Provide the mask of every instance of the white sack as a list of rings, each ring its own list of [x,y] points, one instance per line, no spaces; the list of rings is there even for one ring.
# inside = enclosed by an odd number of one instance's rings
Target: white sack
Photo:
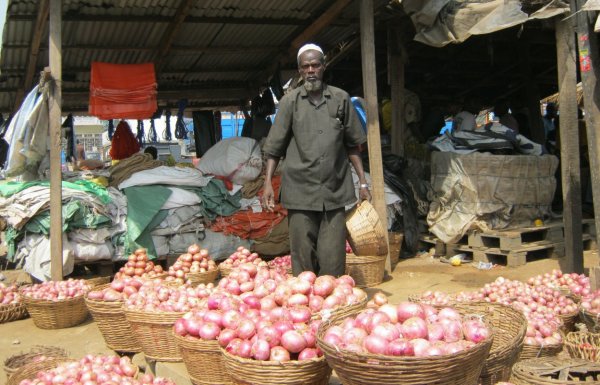
[[[243,137],[235,137],[220,141],[210,148],[199,161],[197,168],[205,174],[211,174],[226,177],[236,184],[243,184],[257,178],[262,170],[262,158],[259,143],[254,139]]]
[[[84,261],[89,262],[101,260],[111,260],[114,250],[113,245],[109,242],[97,243],[76,242],[78,243],[72,243],[73,255],[77,261]]]

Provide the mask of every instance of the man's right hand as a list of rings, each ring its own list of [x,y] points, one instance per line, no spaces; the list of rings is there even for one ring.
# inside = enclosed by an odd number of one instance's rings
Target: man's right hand
[[[269,182],[265,181],[263,188],[262,201],[262,207],[268,211],[273,212],[274,206],[275,208],[274,191],[272,185],[270,181]]]

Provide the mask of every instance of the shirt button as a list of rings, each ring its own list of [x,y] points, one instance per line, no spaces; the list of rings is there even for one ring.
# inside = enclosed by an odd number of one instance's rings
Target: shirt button
[[[322,134],[324,132],[321,130],[319,130],[319,134]]]

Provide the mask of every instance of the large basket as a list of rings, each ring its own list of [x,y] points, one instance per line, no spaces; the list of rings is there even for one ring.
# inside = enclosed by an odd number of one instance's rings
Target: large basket
[[[76,297],[57,301],[53,301],[38,299],[33,299],[23,295],[23,301],[29,314],[38,328],[45,329],[57,329],[73,327],[82,323],[86,320],[89,314],[88,310],[85,304],[84,295]]]
[[[562,328],[565,332],[565,333],[576,330],[575,329],[575,325],[578,320],[579,316],[579,311],[576,310],[576,311],[570,314],[559,315],[559,319],[563,322]]]
[[[194,385],[231,385],[232,381],[225,366],[218,342],[215,340],[205,340],[197,338],[188,338],[179,336],[174,334],[174,337],[179,348],[185,365],[191,380]]]
[[[395,385],[400,383],[404,385],[473,385],[477,384],[486,358],[492,345],[494,332],[491,327],[491,337],[470,349],[455,354],[431,357],[399,357],[371,354],[360,354],[344,350],[340,350],[324,342],[323,338],[326,330],[331,326],[343,323],[343,318],[335,318],[322,324],[317,333],[317,344],[324,353],[328,363],[336,373],[343,385],[362,385],[366,384]]]
[[[570,332],[565,337],[564,344],[569,354],[573,358],[577,358],[600,363],[600,334],[585,332]]]
[[[323,357],[316,359],[301,361],[289,361],[285,362],[267,361],[260,361],[251,359],[247,359],[232,355],[222,349],[223,360],[227,370],[231,376],[233,384],[238,385],[328,385],[331,373],[331,369]]]
[[[589,332],[596,333],[600,333],[600,313],[593,313],[581,308],[580,312],[580,316],[582,320],[585,324]]]
[[[28,379],[32,379],[36,378],[37,373],[41,371],[46,371],[55,368],[62,363],[69,359],[62,357],[54,357],[46,360],[27,364],[23,366],[13,373],[7,381],[7,385],[19,385],[21,381]]]
[[[22,319],[27,317],[28,313],[24,303],[22,302],[18,302],[20,303],[4,305],[0,305],[0,324],[13,321]]]
[[[186,277],[194,287],[200,284],[204,284],[213,283],[216,279],[219,273],[218,269],[213,270],[205,272],[195,273],[187,273]]]
[[[521,353],[519,357],[519,361],[531,359],[536,358],[549,358],[554,357],[561,353],[563,349],[564,344],[562,343],[552,345],[543,345],[545,346],[537,345],[532,345],[524,344]]]
[[[495,303],[478,302],[456,304],[457,310],[466,315],[472,314],[483,315],[484,319],[492,325],[495,335],[489,355],[484,364],[480,379],[480,385],[491,385],[503,381],[508,381],[511,375],[511,371],[512,367],[518,358],[523,346],[523,342],[526,334],[527,326],[527,321],[523,313],[510,307]]]
[[[511,382],[517,385],[569,385],[600,384],[600,365],[585,360],[577,359],[547,358],[540,358],[522,361],[515,364],[512,373]],[[558,379],[559,375],[564,376],[564,378]]]
[[[401,254],[402,246],[404,235],[403,233],[395,232],[388,232],[389,249],[390,261],[393,266],[399,262],[400,254]]]
[[[4,362],[4,370],[8,379],[21,368],[27,365],[38,362],[48,359],[65,358],[69,355],[67,351],[59,347],[51,346],[36,345],[32,347],[30,351],[25,353],[20,353],[7,358]]]
[[[385,255],[379,256],[365,256],[367,255],[358,256],[354,254],[346,254],[346,262],[345,273],[352,277],[358,287],[368,287],[375,286],[383,282],[385,271],[385,263],[386,257]]]
[[[105,341],[107,347],[118,352],[127,352],[136,353],[141,351],[139,343],[136,341],[129,323],[126,318],[123,308],[123,301],[113,301],[115,302],[93,300],[89,299],[86,294],[85,302],[97,325]],[[101,290],[110,285],[99,285],[95,290]]]
[[[172,332],[172,328],[176,320],[182,317],[185,312],[147,312],[128,309],[124,309],[126,318],[130,325],[133,335],[140,345],[142,351],[148,359],[155,361],[178,362],[182,361],[182,357]]]
[[[367,201],[363,201],[346,214],[346,226],[348,233],[348,240],[352,249],[356,255],[388,255],[387,232],[374,207]]]

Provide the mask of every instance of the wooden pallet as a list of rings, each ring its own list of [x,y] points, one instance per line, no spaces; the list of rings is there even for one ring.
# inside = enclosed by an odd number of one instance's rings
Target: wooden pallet
[[[466,235],[462,238],[456,242],[449,243],[445,243],[434,235],[429,233],[427,234],[423,234],[419,237],[420,249],[427,249],[434,248],[434,256],[438,257],[441,256],[445,256],[450,257],[458,253],[458,249],[467,245],[467,237]]]
[[[515,267],[523,265],[534,260],[563,257],[564,253],[564,243],[554,243],[547,241],[541,241],[528,244],[527,246],[508,251],[497,248],[471,248],[470,246],[461,250],[466,253],[471,253],[474,262],[481,262],[505,265],[509,267]]]

